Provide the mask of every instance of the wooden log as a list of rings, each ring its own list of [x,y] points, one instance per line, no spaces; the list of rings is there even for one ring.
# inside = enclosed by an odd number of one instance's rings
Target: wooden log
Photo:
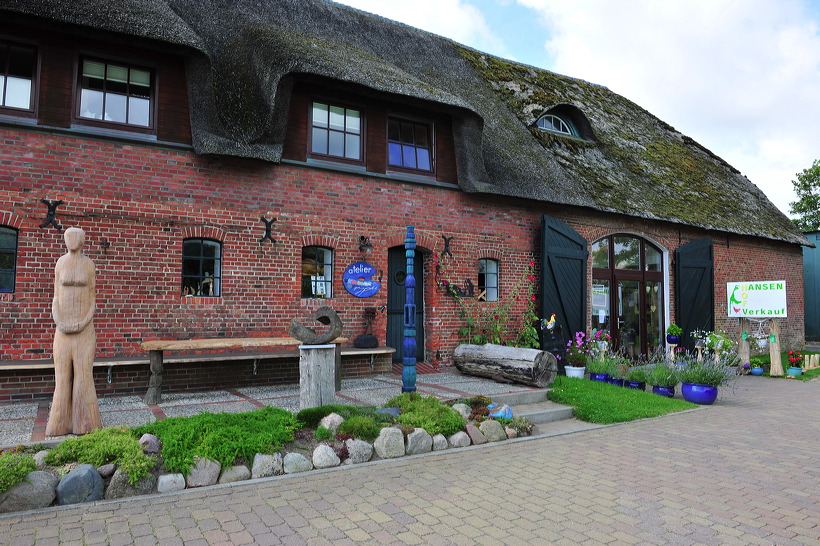
[[[546,387],[554,381],[557,375],[558,368],[555,356],[548,352],[535,349],[512,347],[491,344],[479,345],[461,344],[455,350],[453,356],[454,364],[462,373],[492,378],[498,376],[513,382],[529,385],[541,388]]]

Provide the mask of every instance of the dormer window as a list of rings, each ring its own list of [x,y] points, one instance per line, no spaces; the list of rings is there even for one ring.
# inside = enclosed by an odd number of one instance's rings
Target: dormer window
[[[543,130],[553,132],[564,134],[575,137],[578,137],[578,133],[571,121],[554,114],[549,113],[542,116],[536,123],[537,127]]]

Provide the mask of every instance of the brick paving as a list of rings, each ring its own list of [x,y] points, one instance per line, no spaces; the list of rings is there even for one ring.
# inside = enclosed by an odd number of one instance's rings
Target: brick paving
[[[747,377],[741,377],[734,388],[724,388],[715,406],[670,416],[561,435],[304,474],[163,495],[48,510],[0,518],[0,542],[11,544],[335,544],[690,544],[820,544],[820,468],[820,420],[820,383]]]

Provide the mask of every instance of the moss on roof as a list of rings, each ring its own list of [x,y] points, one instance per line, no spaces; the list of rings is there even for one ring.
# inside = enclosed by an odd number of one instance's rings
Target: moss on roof
[[[288,79],[309,76],[335,80],[452,115],[459,183],[464,190],[581,207],[808,245],[808,241],[760,190],[727,163],[627,99],[599,85],[494,57],[421,30],[324,0],[122,0],[115,5],[106,0],[11,0],[0,5],[0,13],[26,14],[53,23],[69,23],[188,47],[187,67],[194,146],[197,152],[257,158],[275,162],[280,160],[289,103]],[[595,139],[584,140],[545,132],[532,125],[545,110],[567,104],[584,113]]]

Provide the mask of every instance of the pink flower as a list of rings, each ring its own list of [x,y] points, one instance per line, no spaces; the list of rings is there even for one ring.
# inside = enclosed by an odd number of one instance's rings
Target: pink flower
[[[535,302],[536,300],[536,299],[535,295],[532,295],[531,297],[531,301]]]
[[[535,266],[535,261],[530,261],[529,265],[532,267],[533,266]]]

